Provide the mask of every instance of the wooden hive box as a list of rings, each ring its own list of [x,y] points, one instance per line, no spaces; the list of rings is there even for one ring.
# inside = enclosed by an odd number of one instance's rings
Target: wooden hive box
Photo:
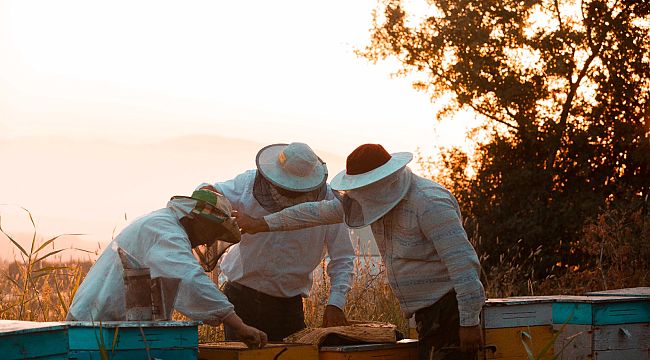
[[[562,332],[555,344],[555,351],[560,359],[628,359],[632,360],[641,359],[645,360],[650,359],[650,297],[620,296],[614,296],[607,294],[600,294],[596,296],[559,296],[553,306],[553,318],[555,329]]]
[[[69,359],[102,360],[102,351],[106,351],[109,359],[145,359],[149,358],[172,359],[197,359],[198,349],[198,322],[154,321],[134,322],[113,321],[100,323],[80,322],[67,322],[68,334]]]
[[[481,318],[486,349],[479,354],[479,359],[529,359],[524,342],[535,356],[539,355],[545,347],[549,347],[541,359],[549,359],[553,357],[554,349],[553,345],[554,337],[552,304],[555,298],[551,296],[540,296],[536,297],[517,297],[493,299],[488,299],[483,309]]]
[[[372,360],[376,359],[389,360],[418,360],[418,354],[417,347],[418,341],[413,339],[406,339],[393,343],[364,344],[360,345],[324,346],[320,347],[319,360]]]
[[[0,358],[8,360],[32,358],[45,359],[51,360],[58,359],[68,359],[68,346],[65,323],[49,322],[37,322],[6,320],[0,320]]]
[[[270,343],[261,349],[249,349],[244,343],[240,342],[224,341],[225,342],[205,343],[199,345],[199,353],[198,358],[202,360],[270,360],[278,359],[285,360],[318,360],[318,350],[316,346],[304,344],[280,343]]]

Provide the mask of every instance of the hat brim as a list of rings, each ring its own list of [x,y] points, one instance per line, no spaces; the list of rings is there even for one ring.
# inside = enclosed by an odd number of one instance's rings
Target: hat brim
[[[345,170],[338,173],[330,182],[330,187],[334,190],[345,191],[360,188],[376,182],[392,174],[405,167],[413,158],[413,154],[409,152],[400,152],[398,153],[391,154],[391,159],[384,164],[372,170],[362,174],[354,175],[348,175]]]
[[[319,158],[320,164],[317,165],[314,170],[309,176],[301,177],[292,176],[283,171],[278,159],[280,152],[289,144],[272,144],[261,149],[256,156],[256,165],[259,172],[272,184],[287,190],[299,192],[308,192],[319,188],[327,181],[327,168],[324,162]]]

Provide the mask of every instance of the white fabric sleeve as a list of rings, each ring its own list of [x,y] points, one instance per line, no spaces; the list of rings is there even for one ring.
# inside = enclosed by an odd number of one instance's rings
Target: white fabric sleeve
[[[330,278],[331,289],[328,304],[333,305],[342,310],[345,308],[348,293],[351,287],[352,280],[354,269],[354,263],[355,255],[349,232],[345,226],[340,225],[329,225],[327,230],[326,239],[326,244],[328,253],[330,260],[327,266],[327,272]]]
[[[194,320],[200,320],[213,324],[220,323],[225,318],[234,312],[234,307],[206,274],[192,253],[191,246],[187,237],[178,224],[170,223],[147,224],[143,230],[156,239],[155,245],[148,251],[146,263],[150,266],[152,276],[162,276],[182,279],[181,280],[173,309]]]
[[[279,212],[264,216],[264,219],[269,227],[270,231],[284,231],[301,229],[321,225],[342,223],[344,219],[344,214],[342,205],[338,199],[333,199],[314,202],[306,202],[285,209]]]
[[[479,316],[485,300],[484,288],[479,278],[480,266],[477,254],[469,241],[462,225],[461,216],[455,200],[451,194],[434,194],[426,192],[422,194],[426,199],[418,210],[418,219],[422,233],[433,243],[446,268],[453,283],[457,298],[460,317],[460,326],[475,326],[479,324]]]

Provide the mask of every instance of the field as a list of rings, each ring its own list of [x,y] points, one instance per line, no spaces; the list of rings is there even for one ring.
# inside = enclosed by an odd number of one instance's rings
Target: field
[[[583,246],[593,247],[592,251],[600,257],[594,268],[565,268],[540,280],[534,277],[533,271],[522,266],[526,259],[535,258],[535,253],[521,254],[516,251],[500,258],[497,266],[482,270],[482,278],[488,298],[524,295],[578,294],[590,291],[627,287],[648,286],[650,282],[648,233],[647,220],[642,217],[634,218],[634,214],[625,214],[626,221],[621,223],[616,221],[620,214],[610,214],[587,227],[584,234],[585,242]],[[42,240],[35,234],[28,246],[23,246],[4,231],[0,241],[10,241],[20,255],[14,262],[2,262],[0,284],[0,319],[14,319],[34,321],[58,321],[64,319],[75,292],[92,263],[88,261],[60,261],[61,252],[78,250],[56,248],[57,237]],[[408,334],[408,323],[402,314],[385,278],[385,270],[378,256],[364,252],[369,246],[357,247],[356,273],[345,311],[348,319],[389,322],[395,324],[404,334]],[[322,262],[320,269],[315,270],[314,282],[310,296],[303,301],[308,326],[319,326],[329,292],[329,282],[324,270],[326,263]],[[200,329],[200,342],[207,342],[223,339],[222,329],[203,325]],[[625,229],[629,227],[629,219],[642,225],[642,239],[636,239],[633,244],[625,236]],[[471,239],[480,257],[485,258],[480,239]],[[528,277],[528,281],[520,282],[522,274]],[[219,278],[217,274],[213,274],[214,280]],[[183,317],[176,313],[178,320]]]

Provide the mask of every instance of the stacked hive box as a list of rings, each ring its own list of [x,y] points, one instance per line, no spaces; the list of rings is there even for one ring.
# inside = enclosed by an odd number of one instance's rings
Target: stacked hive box
[[[558,296],[553,305],[553,319],[555,330],[561,332],[555,344],[555,351],[559,359],[613,359],[645,360],[650,359],[650,298],[626,296]]]
[[[539,297],[516,297],[497,299],[487,299],[481,316],[486,348],[480,355],[480,359],[528,359],[527,347],[534,354],[536,359],[549,359],[553,357],[553,346],[554,336],[552,306],[554,298],[549,296]]]
[[[488,300],[483,310],[482,317],[485,341],[488,348],[480,356],[484,359],[529,359],[529,351],[535,358],[580,359],[650,359],[650,297],[633,296],[629,294],[625,296],[615,296],[608,293],[597,296],[562,296],[516,297]]]

